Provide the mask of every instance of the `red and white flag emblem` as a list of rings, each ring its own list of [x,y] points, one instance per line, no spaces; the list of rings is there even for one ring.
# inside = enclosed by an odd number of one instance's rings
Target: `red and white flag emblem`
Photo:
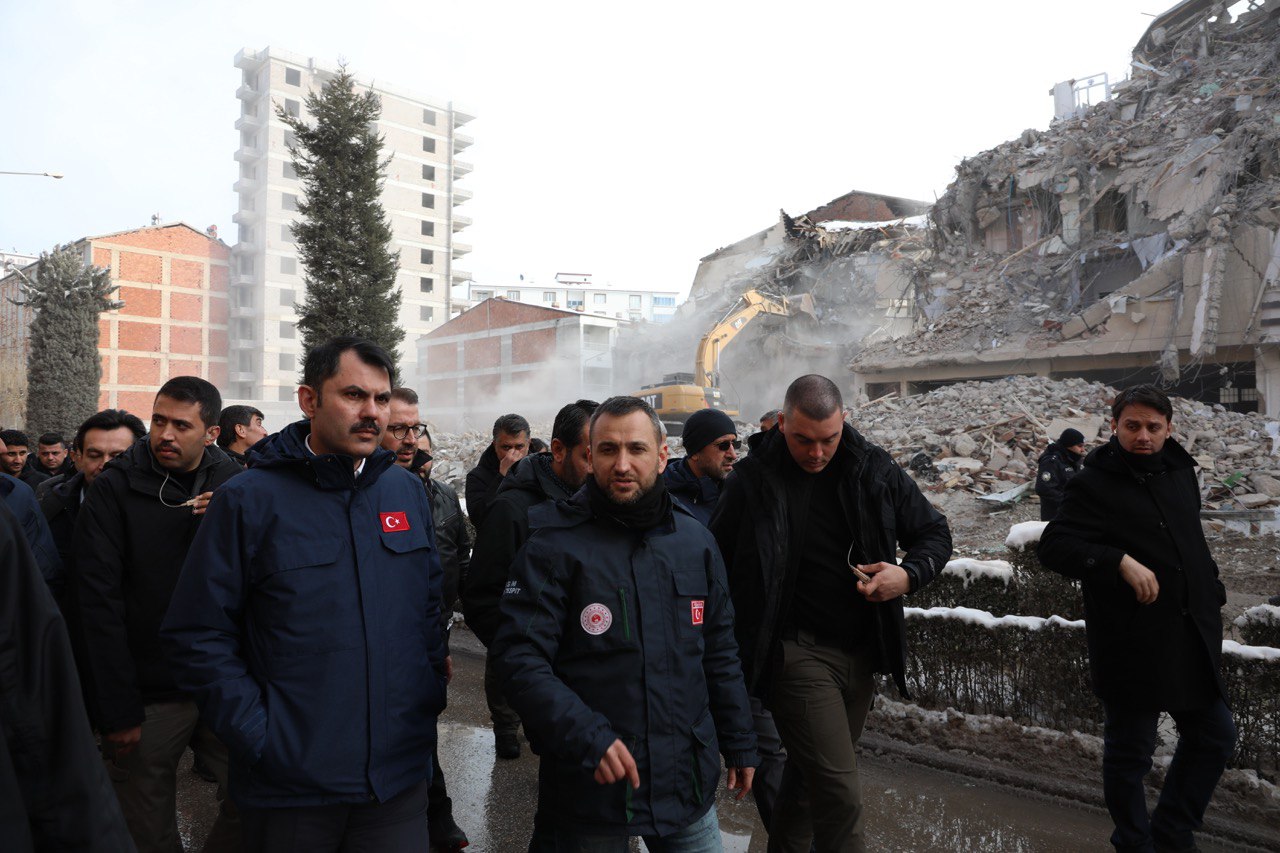
[[[405,512],[382,512],[380,516],[382,531],[390,533],[394,532],[407,531],[411,528]]]
[[[702,625],[704,618],[704,600],[692,600],[691,606],[692,625]]]

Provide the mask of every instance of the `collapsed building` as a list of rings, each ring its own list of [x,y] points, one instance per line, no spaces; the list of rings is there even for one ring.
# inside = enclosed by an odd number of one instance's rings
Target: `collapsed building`
[[[686,313],[695,329],[748,286],[780,294],[812,293],[816,318],[771,318],[756,346],[739,347],[725,357],[724,375],[742,377],[786,362],[791,376],[808,364],[838,355],[842,374],[853,373],[853,390],[875,398],[889,391],[915,393],[959,381],[1019,375],[1078,377],[1117,386],[1152,380],[1182,397],[1280,417],[1280,70],[1280,0],[1228,3],[1186,0],[1155,19],[1133,51],[1132,77],[1112,87],[1110,99],[1055,119],[1047,131],[1034,130],[963,161],[946,193],[931,206],[856,192],[801,217],[783,216],[776,226],[703,258]]]

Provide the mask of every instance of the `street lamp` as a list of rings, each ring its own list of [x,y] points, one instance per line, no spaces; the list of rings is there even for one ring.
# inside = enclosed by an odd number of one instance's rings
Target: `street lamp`
[[[63,173],[53,172],[4,171],[0,171],[0,175],[16,175],[39,176],[46,176],[55,179],[61,179],[64,177]]]

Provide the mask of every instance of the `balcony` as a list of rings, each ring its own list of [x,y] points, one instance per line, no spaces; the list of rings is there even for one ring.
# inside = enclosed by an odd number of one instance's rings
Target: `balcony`
[[[472,172],[475,167],[470,163],[454,160],[454,175],[455,179],[461,178]]]
[[[263,120],[253,113],[241,114],[234,125],[235,129],[240,132],[247,131],[253,132],[263,127]]]
[[[233,303],[230,308],[230,316],[233,318],[251,318],[256,316],[258,312],[255,306],[251,304],[247,305],[235,304]]]
[[[231,275],[231,285],[239,287],[256,287],[257,283],[255,276],[251,273],[239,272],[233,272]]]
[[[257,344],[252,336],[246,337],[241,336],[233,332],[229,342],[229,347],[231,351],[248,349],[252,350],[257,348]]]
[[[468,190],[458,188],[454,188],[452,195],[453,195],[453,204],[456,206],[466,202],[473,198],[473,193]]]
[[[242,49],[236,53],[234,61],[235,67],[244,70],[255,70],[261,67],[265,60],[265,56],[256,51],[248,49]]]
[[[453,139],[454,145],[453,151],[455,155],[474,144],[474,138],[468,135],[455,132]]]
[[[254,224],[260,221],[262,215],[258,211],[241,209],[232,215],[232,220],[235,224],[239,225],[243,224],[248,225]]]
[[[263,93],[246,84],[242,84],[236,91],[237,98],[247,103],[253,103],[263,95]]]
[[[452,246],[454,261],[468,254],[472,251],[472,246],[468,244],[454,242]]]
[[[234,251],[240,254],[255,254],[259,249],[258,244],[252,241],[238,241],[233,247]]]
[[[457,269],[453,269],[451,276],[452,280],[452,285],[456,286],[460,285],[464,285],[472,281],[472,274],[469,272]]]
[[[251,178],[242,177],[233,184],[233,190],[238,194],[242,195],[255,193],[258,188],[258,183],[255,179]]]
[[[255,163],[266,155],[264,151],[254,147],[242,146],[235,152],[233,156],[236,161],[242,163]]]
[[[472,225],[473,221],[470,217],[457,214],[454,214],[453,219],[452,229],[455,233],[464,229]]]
[[[475,116],[457,106],[459,105],[454,104],[453,109],[454,127],[456,128],[464,125],[474,120]]]

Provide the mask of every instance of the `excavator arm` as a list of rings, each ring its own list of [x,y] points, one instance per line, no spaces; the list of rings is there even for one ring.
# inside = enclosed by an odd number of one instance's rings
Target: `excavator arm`
[[[720,354],[725,346],[749,323],[762,314],[790,316],[800,313],[814,315],[812,297],[808,294],[791,297],[775,297],[766,295],[754,290],[747,290],[720,322],[702,336],[698,346],[695,361],[695,383],[702,388],[716,387],[719,383],[718,369]]]

